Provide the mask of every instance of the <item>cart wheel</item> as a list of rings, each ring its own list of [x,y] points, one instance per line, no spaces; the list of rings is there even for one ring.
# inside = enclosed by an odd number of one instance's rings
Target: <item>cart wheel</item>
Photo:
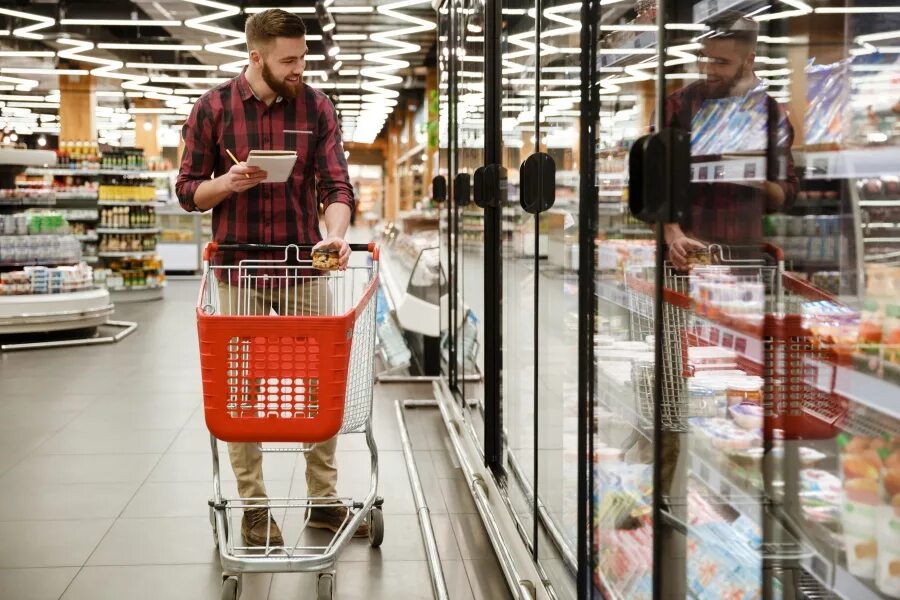
[[[214,544],[217,549],[219,546],[219,542],[217,533],[217,529],[214,508],[210,506],[209,511],[209,516]]]
[[[368,526],[369,524],[368,535],[371,547],[377,548],[382,544],[384,537],[384,519],[382,511],[380,508],[372,508],[369,513]]]
[[[334,577],[332,573],[319,573],[317,579],[317,600],[333,600],[334,596]]]
[[[223,580],[221,595],[221,600],[238,600],[239,590],[238,579],[235,577],[228,577]]]

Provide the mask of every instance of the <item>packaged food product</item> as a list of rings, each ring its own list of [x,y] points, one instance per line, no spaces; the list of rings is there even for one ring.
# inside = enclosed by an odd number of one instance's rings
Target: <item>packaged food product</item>
[[[900,364],[900,305],[893,304],[886,307],[886,317],[884,321],[883,340],[886,360]]]
[[[880,306],[876,300],[869,299],[865,302],[861,316],[859,338],[860,344],[877,344],[881,343],[883,336],[884,318],[880,310]]]
[[[755,430],[761,428],[763,424],[763,413],[762,408],[759,404],[741,403],[729,407],[729,412],[733,420],[741,427],[748,430]]]
[[[870,578],[875,577],[878,548],[876,537],[876,528],[878,512],[877,507],[879,500],[877,481],[867,478],[856,478],[845,481],[845,495],[841,511],[848,570],[857,577]]]
[[[312,253],[312,264],[313,268],[321,270],[336,270],[340,265],[339,251],[332,248],[319,248]]]
[[[900,520],[895,513],[894,508],[890,506],[881,506],[879,510],[879,520],[880,525],[877,530],[877,542],[878,550],[875,579],[878,590],[890,598],[900,598]]]

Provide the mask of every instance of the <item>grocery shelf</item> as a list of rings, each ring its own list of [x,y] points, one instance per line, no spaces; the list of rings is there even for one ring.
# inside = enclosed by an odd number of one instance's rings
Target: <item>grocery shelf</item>
[[[41,294],[9,296],[0,296],[0,335],[55,331],[96,327],[105,323],[114,310],[107,290],[100,288],[95,289],[55,294]]]
[[[99,257],[95,256],[83,256],[82,259],[83,262],[90,264],[99,262]]]
[[[900,199],[887,199],[883,200],[860,200],[858,204],[862,207],[900,207]]]
[[[66,211],[61,211],[61,212],[66,220],[71,222],[74,221],[97,221],[99,217],[98,213],[95,211],[90,214],[90,217],[87,213],[77,214],[67,214]]]
[[[119,252],[98,252],[98,256],[102,258],[111,258],[134,257],[148,257],[156,255],[158,253],[154,250],[150,251]]]
[[[98,206],[126,206],[149,207],[158,207],[165,206],[167,203],[154,200],[155,201],[114,201],[104,200],[102,201],[98,201]]]
[[[62,200],[76,200],[93,201],[98,199],[98,194],[91,194],[68,192],[55,192],[55,196],[57,201]]]
[[[157,234],[161,231],[159,227],[152,228],[109,228],[101,227],[103,228],[97,228],[97,234]]]
[[[69,265],[77,264],[83,259],[67,258],[60,259],[33,259],[22,261],[0,261],[0,267],[12,267],[35,266],[46,266]]]
[[[26,170],[26,175],[41,176],[41,175],[58,176],[93,176],[97,175],[108,176],[115,176],[139,178],[156,178],[169,177],[172,171],[144,171],[112,169],[81,169],[49,168],[33,167]]]
[[[897,174],[900,163],[900,147],[876,147],[872,148],[852,149],[833,151],[795,153],[798,163],[806,166],[806,179],[837,179],[867,177],[881,177],[887,174]]]
[[[55,206],[56,202],[53,198],[45,199],[0,199],[0,206],[7,207],[50,207]]]
[[[99,238],[96,234],[94,235],[77,235],[77,234],[73,236],[79,241],[84,242],[97,242]]]

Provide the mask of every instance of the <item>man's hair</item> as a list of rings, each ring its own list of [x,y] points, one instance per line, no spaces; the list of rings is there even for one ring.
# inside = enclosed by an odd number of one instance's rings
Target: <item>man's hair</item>
[[[247,19],[245,26],[246,42],[249,50],[259,50],[270,45],[277,37],[298,38],[306,35],[306,27],[301,17],[280,9],[270,9],[256,14]]]
[[[736,11],[727,11],[709,23],[710,31],[705,37],[708,39],[732,39],[748,46],[751,51],[755,50],[759,28],[758,22]]]

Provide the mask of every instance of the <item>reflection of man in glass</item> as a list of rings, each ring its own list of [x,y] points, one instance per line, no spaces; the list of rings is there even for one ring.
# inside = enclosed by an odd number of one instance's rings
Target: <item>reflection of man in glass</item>
[[[762,183],[740,182],[715,182],[719,174],[714,167],[706,173],[697,172],[694,179],[708,179],[710,183],[694,182],[690,187],[691,206],[685,219],[681,223],[666,224],[664,230],[670,261],[678,268],[686,267],[688,253],[712,243],[731,245],[756,246],[762,241],[762,221],[765,213],[781,210],[794,199],[798,184],[790,151],[793,138],[793,130],[783,111],[754,73],[755,51],[759,24],[736,12],[729,12],[710,25],[710,31],[703,37],[699,60],[701,79],[670,95],[666,101],[666,125],[690,131],[692,135],[692,153],[694,157],[750,152],[759,157],[765,151],[771,159],[773,153],[786,159],[786,174],[779,178],[778,169],[744,172],[745,178]]]

